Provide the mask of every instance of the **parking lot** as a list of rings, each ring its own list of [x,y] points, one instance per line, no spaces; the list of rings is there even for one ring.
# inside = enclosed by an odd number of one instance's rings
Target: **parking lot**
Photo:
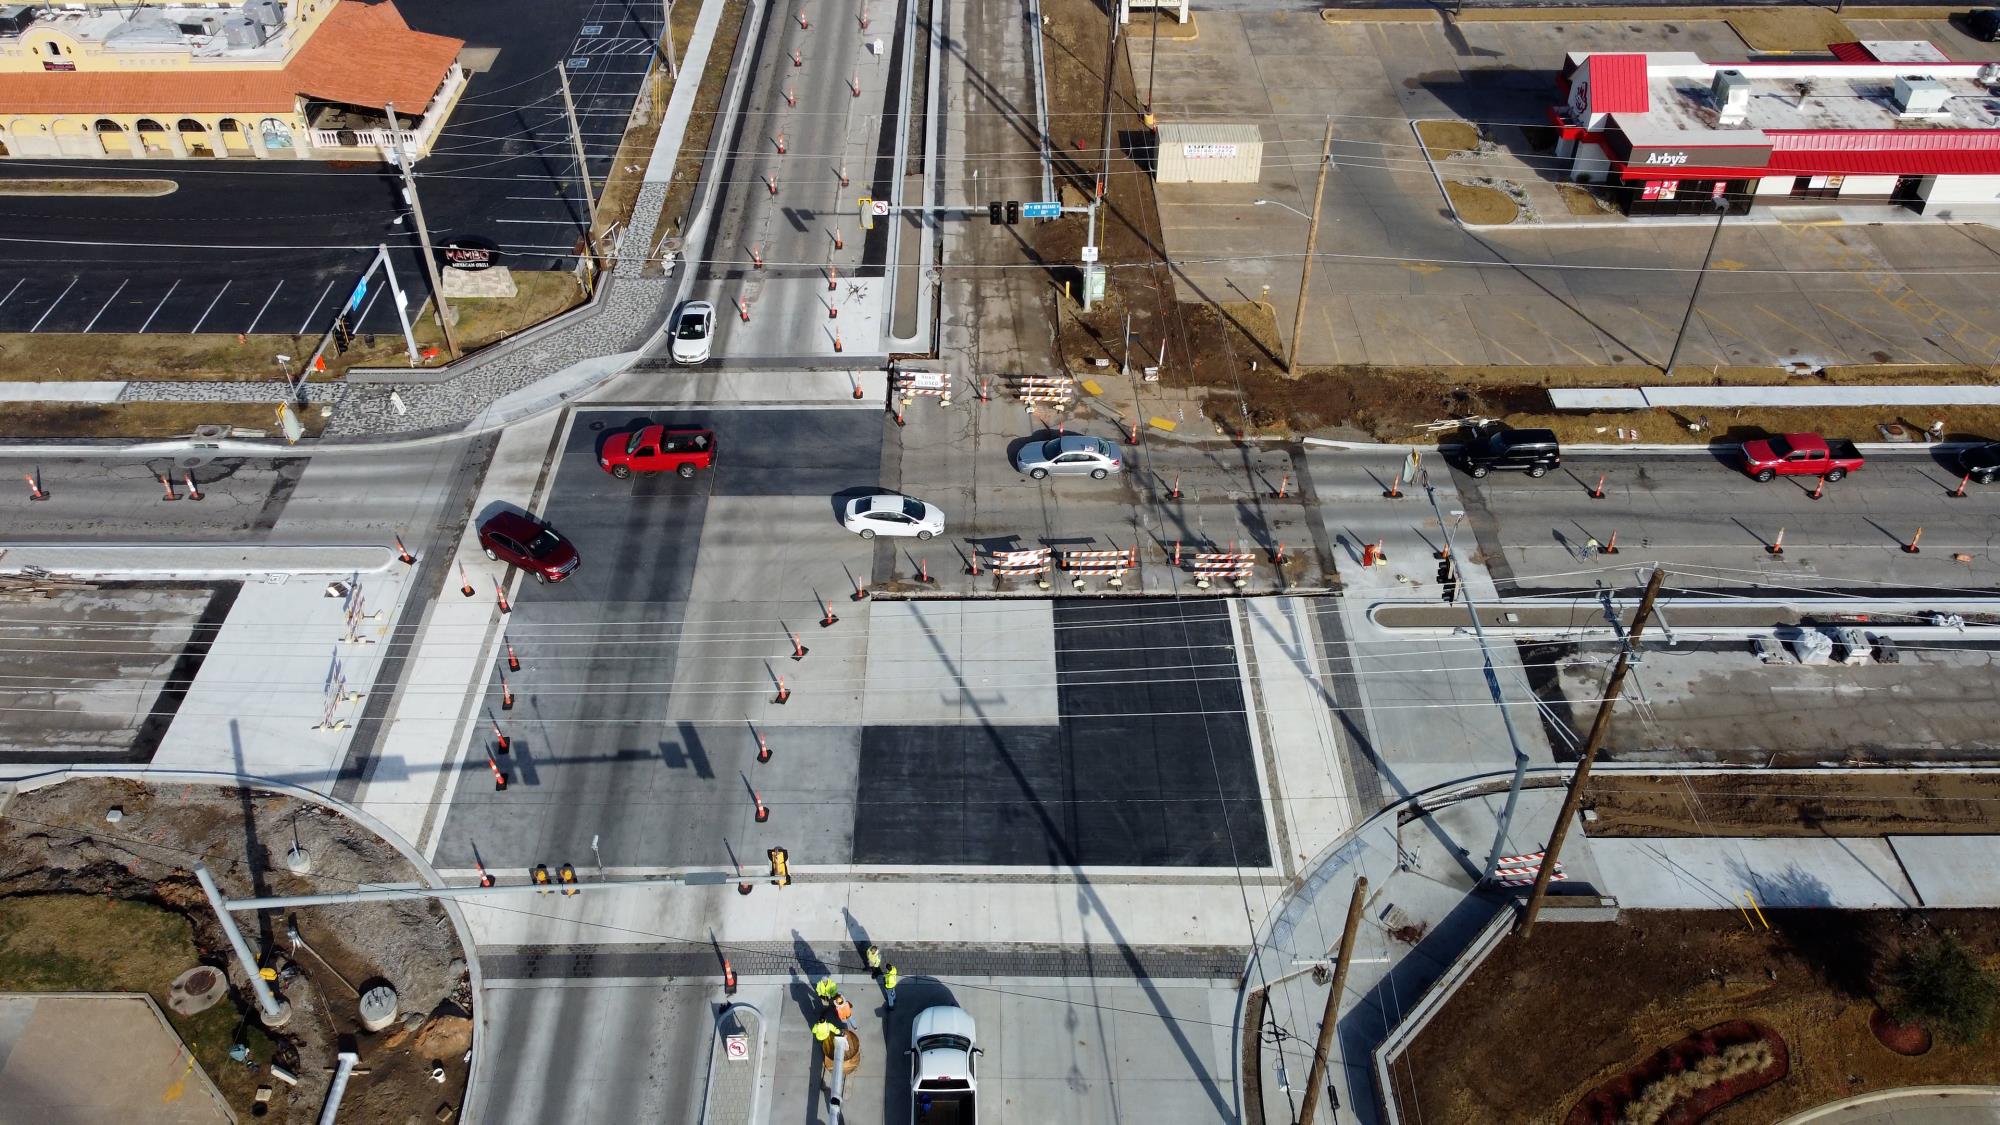
[[[0,212],[10,229],[7,257],[0,264],[0,332],[318,333],[345,303],[379,244],[386,244],[412,313],[430,296],[396,176],[380,162],[194,161],[12,162],[23,175],[132,176],[173,180],[178,190],[158,198],[7,198]],[[431,154],[418,164],[419,186],[435,243],[476,235],[500,245],[514,269],[568,269],[587,220],[554,67],[566,62],[593,180],[606,178],[660,34],[656,8],[642,12],[607,0],[499,0],[472,6],[439,0],[402,0],[398,6],[412,28],[465,39],[475,72]],[[363,299],[361,331],[388,333],[398,324],[379,274]]]
[[[1665,365],[1673,348],[1715,225],[1613,220],[1577,230],[1526,222],[1469,232],[1453,219],[1412,125],[1422,118],[1479,122],[1505,152],[1455,178],[1537,176],[1546,159],[1526,149],[1519,125],[1545,125],[1565,50],[1689,51],[1708,59],[1743,58],[1749,50],[1724,21],[1534,22],[1325,22],[1306,13],[1207,13],[1198,39],[1160,42],[1156,102],[1163,121],[1256,121],[1265,137],[1262,178],[1252,185],[1163,185],[1158,192],[1168,247],[1183,271],[1183,300],[1270,301],[1282,327],[1293,321],[1302,252],[1326,121],[1337,126],[1301,358],[1309,364],[1444,365]],[[2000,242],[1984,227],[1931,221],[1828,227],[1826,209],[1760,206],[1752,215],[1725,221],[1677,362],[1687,365],[1990,363],[2000,357],[2000,319],[1986,293],[2000,264]],[[1957,59],[2000,57],[1939,21],[1857,21],[1862,38],[1933,38]],[[1138,52],[1134,64],[1145,84],[1148,53]],[[1886,266],[1891,282],[1866,275]]]

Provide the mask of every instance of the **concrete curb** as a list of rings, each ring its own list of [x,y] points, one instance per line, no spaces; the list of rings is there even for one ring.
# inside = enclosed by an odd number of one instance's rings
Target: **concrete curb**
[[[152,784],[156,781],[262,788],[327,808],[359,824],[396,849],[429,887],[442,887],[447,885],[423,856],[398,834],[360,808],[288,782],[249,775],[228,775],[196,771],[62,767],[4,780],[14,793],[31,792],[73,779],[99,777],[119,778]],[[484,1117],[475,1101],[481,1086],[485,1013],[483,969],[478,959],[477,948],[457,902],[449,898],[440,898],[463,952],[474,1002],[472,1058],[468,1070],[465,1100],[460,1107],[459,1120],[476,1122]],[[0,804],[0,815],[4,815],[5,806]]]
[[[1800,1125],[1832,1117],[1854,1108],[1900,1100],[1934,1099],[1953,1096],[1984,1096],[1989,1101],[1989,1107],[2000,1107],[2000,1086],[1925,1085],[1898,1088],[1871,1092],[1820,1105],[1783,1119],[1777,1125]]]

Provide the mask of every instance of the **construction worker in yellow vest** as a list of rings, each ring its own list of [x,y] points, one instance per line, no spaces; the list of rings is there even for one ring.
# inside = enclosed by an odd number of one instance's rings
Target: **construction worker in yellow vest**
[[[820,979],[814,986],[814,991],[821,1002],[830,1004],[838,991],[837,981],[829,975]]]
[[[899,979],[899,973],[896,967],[892,964],[885,967],[882,974],[881,981],[885,996],[887,1009],[893,1011],[895,1004],[895,993]]]
[[[821,1020],[813,1025],[811,1030],[815,1040],[823,1044],[827,1043],[838,1031],[837,1025],[825,1020]]]
[[[866,949],[864,953],[865,962],[871,976],[879,976],[882,968],[883,962],[881,952],[877,946],[870,944]]]

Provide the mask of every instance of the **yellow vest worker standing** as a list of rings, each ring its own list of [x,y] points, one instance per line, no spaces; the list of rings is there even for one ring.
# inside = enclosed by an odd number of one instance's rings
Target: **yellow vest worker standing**
[[[881,952],[877,946],[870,944],[866,949],[864,953],[865,962],[871,976],[879,976],[883,963]]]
[[[895,1006],[895,992],[899,978],[899,973],[895,966],[889,964],[884,971],[881,979],[886,1001],[886,1006],[889,1011],[893,1011]]]
[[[814,987],[815,993],[823,1003],[831,1003],[838,991],[837,981],[829,975],[819,980]]]
[[[832,1036],[838,1033],[838,1028],[831,1022],[821,1020],[813,1025],[811,1029],[813,1035],[816,1040],[822,1043],[828,1042]]]

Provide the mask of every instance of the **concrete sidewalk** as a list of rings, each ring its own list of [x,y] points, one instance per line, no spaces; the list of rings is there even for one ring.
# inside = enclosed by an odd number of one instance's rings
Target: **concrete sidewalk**
[[[226,543],[138,544],[14,544],[0,547],[0,573],[15,574],[37,572],[82,578],[174,580],[265,577],[281,580],[286,576],[338,576],[387,573],[397,564],[395,550],[384,545]]]

